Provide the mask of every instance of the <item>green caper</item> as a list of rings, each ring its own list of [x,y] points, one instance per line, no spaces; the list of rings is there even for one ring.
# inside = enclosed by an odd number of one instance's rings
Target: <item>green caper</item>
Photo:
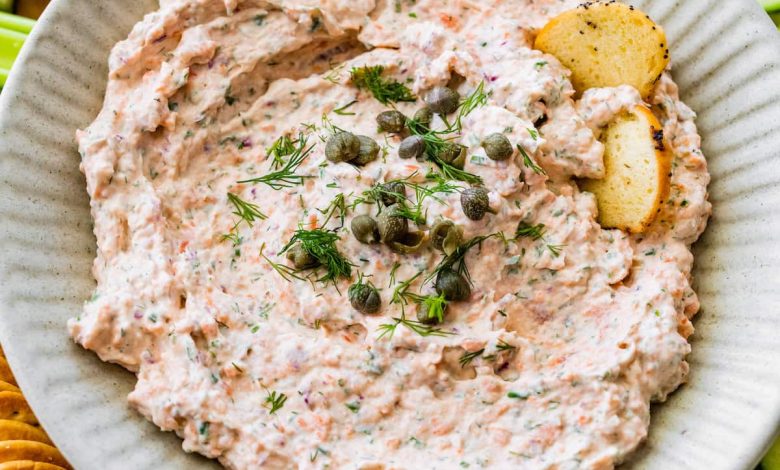
[[[380,214],[377,221],[380,235],[381,242],[388,244],[391,242],[399,240],[408,232],[408,219],[405,218],[398,215],[398,207],[396,206],[389,207]]]
[[[440,220],[431,228],[430,235],[433,246],[437,249],[442,251],[447,255],[449,255],[463,243],[463,232],[462,228],[454,224],[454,222],[447,220]]]
[[[314,268],[320,265],[320,262],[300,244],[297,244],[290,248],[286,255],[287,259],[291,261],[295,269],[301,270]]]
[[[405,184],[399,181],[391,181],[393,182],[386,183],[381,186],[381,202],[386,206],[390,206],[394,204],[402,202],[406,197],[406,188]]]
[[[381,297],[378,291],[373,285],[360,282],[351,285],[348,290],[348,295],[351,306],[356,310],[365,314],[375,314],[381,309]]]
[[[468,299],[471,294],[471,289],[468,281],[462,275],[451,269],[442,269],[439,273],[436,279],[435,286],[437,293],[443,294],[446,300],[451,301],[462,301]]]
[[[417,321],[424,324],[429,325],[435,325],[440,323],[439,318],[435,315],[431,316],[429,311],[431,306],[427,303],[419,303],[417,310]],[[443,307],[443,311],[446,315],[447,309],[446,303]]]
[[[396,110],[388,110],[390,111],[385,111],[377,115],[376,119],[379,129],[384,132],[395,133],[402,133],[406,124],[406,117],[400,112]]]
[[[475,188],[468,188],[461,193],[461,203],[464,214],[471,220],[478,221],[484,217],[486,212],[490,212],[489,199],[488,193],[486,189],[479,187]]]
[[[424,153],[425,149],[425,142],[422,136],[410,136],[404,139],[401,143],[398,150],[398,154],[401,159],[421,158]]]
[[[412,254],[418,252],[424,246],[427,239],[424,232],[417,231],[419,232],[410,232],[405,234],[398,239],[389,243],[389,247],[395,252],[402,254]]]
[[[380,149],[379,145],[371,137],[359,135],[357,137],[360,143],[359,152],[358,156],[350,162],[357,165],[362,166],[367,164],[377,159]]]
[[[452,113],[458,108],[460,97],[458,92],[446,87],[438,86],[429,91],[425,98],[425,101],[430,109],[435,113],[445,115]]]
[[[431,125],[433,118],[433,112],[428,106],[421,108],[414,114],[413,119],[417,124],[425,129],[429,129]]]
[[[360,151],[361,143],[357,136],[348,132],[338,132],[329,139],[326,145],[325,153],[328,160],[334,163],[351,161],[358,157]]]
[[[507,137],[500,133],[495,133],[488,136],[483,140],[482,145],[489,159],[496,161],[503,161],[508,159],[515,153],[511,143]]]
[[[449,143],[442,146],[437,155],[440,160],[456,168],[461,169],[465,166],[466,153],[466,148],[458,144]]]
[[[379,242],[379,231],[377,222],[371,217],[367,215],[360,215],[352,219],[351,226],[352,233],[359,242],[366,244],[373,244]]]

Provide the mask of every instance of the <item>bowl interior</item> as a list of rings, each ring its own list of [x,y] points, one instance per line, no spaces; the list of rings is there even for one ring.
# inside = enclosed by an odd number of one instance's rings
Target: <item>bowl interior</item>
[[[79,312],[95,285],[90,273],[95,247],[88,201],[74,138],[75,130],[90,123],[100,108],[106,80],[108,52],[144,14],[159,7],[154,0],[96,2],[89,0],[55,0],[35,29],[0,100],[0,244],[0,339],[37,415],[66,456],[78,469],[217,468],[213,463],[181,451],[180,441],[172,434],[159,431],[127,406],[125,400],[136,379],[120,367],[103,364],[91,353],[76,347],[68,338],[64,323]],[[753,0],[635,0],[636,4],[665,27],[671,43],[675,77],[685,100],[699,115],[698,123],[713,178],[710,189],[714,212],[710,227],[696,247],[696,284],[703,308],[695,323],[690,382],[654,410],[649,441],[627,464],[633,468],[751,468],[771,440],[780,420],[780,348],[775,317],[780,305],[780,223],[775,216],[780,200],[780,158],[775,158],[780,146],[780,44],[775,28]]]

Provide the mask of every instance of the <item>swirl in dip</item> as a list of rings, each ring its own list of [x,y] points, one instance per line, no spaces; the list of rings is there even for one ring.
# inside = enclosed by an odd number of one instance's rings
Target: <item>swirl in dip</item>
[[[691,286],[692,244],[702,232],[711,209],[707,199],[708,174],[692,111],[679,100],[673,79],[664,73],[649,101],[663,126],[666,144],[674,156],[670,196],[647,234],[633,235],[599,226],[594,196],[578,190],[577,179],[604,176],[601,130],[614,116],[642,102],[638,92],[628,86],[587,90],[577,101],[566,70],[556,59],[531,49],[535,32],[552,16],[577,4],[558,0],[273,0],[265,1],[166,0],[113,49],[104,108],[94,123],[78,135],[97,238],[96,292],[68,328],[77,343],[138,374],[129,402],[158,426],[182,436],[185,449],[219,459],[227,468],[438,469],[469,468],[612,468],[647,436],[651,402],[662,401],[687,378],[691,318],[700,307]],[[422,216],[409,229],[424,231],[443,218],[463,228],[463,241],[486,236],[462,257],[471,281],[469,298],[448,304],[440,325],[417,324],[415,299],[436,297],[430,277],[445,255],[430,244],[412,253],[398,254],[383,244],[362,244],[351,234],[350,221],[361,214],[375,217],[382,206],[363,197],[375,184],[402,179],[410,188],[457,187],[420,200],[409,190],[407,204]],[[378,66],[384,83],[399,83],[421,98],[436,86],[447,86],[478,103],[472,109],[434,118],[432,128],[466,147],[465,171],[471,182],[448,178],[436,162],[398,157],[401,135],[378,131],[375,116],[394,107],[411,118],[424,100],[380,103],[366,87],[358,88],[349,71]],[[319,230],[339,236],[335,245],[350,274],[319,283],[327,268],[293,272],[284,250],[297,230]],[[326,142],[340,129],[374,139],[381,148],[377,159],[362,166],[326,160]],[[268,149],[283,135],[309,150],[293,174],[306,177],[280,187],[251,181],[277,170],[291,156]],[[488,192],[490,212],[476,222],[463,214],[460,192],[475,183],[478,177]],[[376,287],[383,303],[377,314],[363,314],[351,307],[348,290],[359,279]],[[511,158],[499,162],[487,158],[480,142],[491,133],[504,133],[515,149]]]

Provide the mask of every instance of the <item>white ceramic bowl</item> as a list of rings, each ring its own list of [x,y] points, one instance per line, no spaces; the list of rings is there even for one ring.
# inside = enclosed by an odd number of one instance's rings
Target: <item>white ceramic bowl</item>
[[[89,270],[95,250],[84,180],[80,172],[74,132],[92,121],[102,104],[108,52],[145,13],[158,8],[154,0],[55,0],[35,29],[0,100],[0,339],[29,401],[52,438],[77,469],[180,469],[217,467],[212,462],[184,453],[176,436],[159,431],[126,406],[125,398],[136,380],[120,367],[103,364],[92,354],[74,346],[66,334],[65,321],[77,313],[95,285]],[[696,248],[696,278],[703,309],[695,323],[690,382],[654,410],[649,441],[626,466],[645,469],[750,469],[769,444],[780,422],[780,144],[780,37],[754,0],[638,0],[634,2],[665,27],[671,42],[675,76],[685,101],[699,113],[698,122],[713,178],[710,194],[715,209],[709,230]]]

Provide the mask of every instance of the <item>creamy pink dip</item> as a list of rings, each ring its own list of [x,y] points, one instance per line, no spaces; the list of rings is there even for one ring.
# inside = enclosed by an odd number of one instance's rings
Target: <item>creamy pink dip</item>
[[[644,236],[600,228],[594,196],[579,191],[575,179],[603,175],[601,129],[616,114],[642,101],[631,87],[589,90],[577,101],[565,70],[556,59],[531,49],[534,33],[553,15],[577,5],[575,1],[543,0],[307,0],[265,1],[164,0],[112,51],[106,102],[97,120],[78,135],[98,245],[93,271],[99,285],[81,315],[68,323],[74,341],[137,374],[138,382],[128,401],[156,425],[182,436],[184,449],[216,458],[228,468],[306,469],[613,468],[647,436],[651,402],[662,401],[687,378],[691,318],[700,307],[691,286],[692,244],[702,232],[711,209],[707,197],[708,172],[691,110],[679,100],[676,85],[664,74],[650,100],[674,157],[671,192],[657,221]],[[466,255],[473,286],[469,301],[451,303],[442,328],[448,336],[422,336],[400,325],[392,337],[379,338],[380,327],[402,314],[390,298],[397,284],[435,266],[443,255],[430,246],[413,255],[398,255],[382,245],[362,245],[349,232],[349,220],[360,214],[374,214],[377,207],[363,204],[349,211],[337,247],[354,266],[352,279],[339,279],[335,285],[283,279],[260,253],[275,263],[288,263],[279,253],[299,226],[316,227],[331,199],[343,192],[349,203],[376,182],[412,176],[422,184],[432,163],[398,159],[399,137],[378,132],[374,116],[388,108],[350,82],[350,68],[383,64],[384,76],[405,84],[419,95],[460,75],[459,93],[465,97],[482,82],[491,97],[464,119],[461,143],[469,147],[465,170],[483,177],[494,213],[475,223],[463,214],[458,193],[425,200],[429,225],[442,216],[464,227],[466,238],[500,232],[513,239],[519,221],[546,226],[543,239],[489,240]],[[266,149],[281,135],[293,136],[308,132],[315,147],[297,173],[309,176],[304,185],[280,190],[237,182],[270,172]],[[323,115],[335,126],[374,138],[384,148],[379,159],[362,168],[326,161]],[[538,175],[517,154],[505,163],[485,159],[481,138],[502,131],[547,172]],[[374,316],[352,310],[345,292],[361,272],[381,291],[382,309]],[[223,239],[239,221],[226,195],[230,192],[258,206],[268,219],[236,226],[239,244]],[[422,105],[420,101],[396,106],[409,117]],[[270,402],[283,394],[287,399],[276,411]],[[425,294],[433,289],[417,281],[412,288]],[[338,229],[337,217],[325,228]]]

